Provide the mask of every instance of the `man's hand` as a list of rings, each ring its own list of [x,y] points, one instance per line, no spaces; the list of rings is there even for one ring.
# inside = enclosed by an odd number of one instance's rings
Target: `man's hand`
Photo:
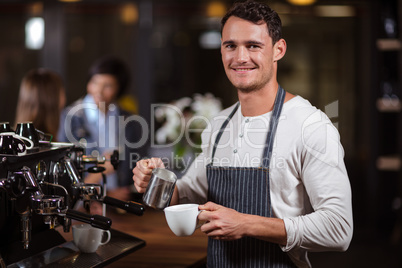
[[[144,193],[147,187],[152,174],[152,170],[155,168],[163,168],[165,167],[161,159],[159,158],[153,158],[149,159],[144,159],[137,162],[136,166],[133,170],[133,175],[134,185],[135,187],[139,193]]]
[[[199,206],[199,210],[203,210],[197,218],[201,221],[206,221],[206,223],[202,225],[200,229],[211,238],[221,240],[234,240],[242,238],[244,235],[244,224],[245,214],[240,213],[232,209],[227,208],[209,201],[208,203]]]
[[[211,202],[199,206],[199,210],[204,210],[199,214],[198,219],[201,221],[206,221],[206,223],[202,225],[200,229],[210,237],[214,239],[223,240],[235,240],[247,236],[279,244],[280,245],[286,245],[287,241],[287,235],[283,219],[266,217],[255,215],[241,213],[236,211]]]

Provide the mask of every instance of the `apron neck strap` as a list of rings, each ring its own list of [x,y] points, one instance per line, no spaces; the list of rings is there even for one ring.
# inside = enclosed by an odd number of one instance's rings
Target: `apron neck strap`
[[[270,121],[268,133],[263,155],[262,163],[262,167],[269,168],[270,161],[272,154],[273,145],[276,132],[279,119],[282,109],[286,93],[283,88],[279,85],[278,91],[276,97],[274,104],[274,107]]]
[[[214,156],[220,139],[224,131],[224,130],[229,122],[236,112],[239,106],[240,106],[240,102],[238,102],[228,117],[224,122],[221,127],[216,137],[212,153],[211,164],[213,163]]]

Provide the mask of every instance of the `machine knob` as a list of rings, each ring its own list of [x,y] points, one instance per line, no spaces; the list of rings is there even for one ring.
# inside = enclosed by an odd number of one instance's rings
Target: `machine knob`
[[[110,157],[110,162],[114,168],[116,170],[117,170],[119,163],[119,154],[117,150],[114,150],[112,155]]]

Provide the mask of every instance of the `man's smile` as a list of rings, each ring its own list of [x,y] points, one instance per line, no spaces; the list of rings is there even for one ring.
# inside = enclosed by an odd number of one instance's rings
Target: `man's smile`
[[[255,69],[254,67],[232,67],[232,71],[233,70],[237,72],[246,72],[251,71]]]

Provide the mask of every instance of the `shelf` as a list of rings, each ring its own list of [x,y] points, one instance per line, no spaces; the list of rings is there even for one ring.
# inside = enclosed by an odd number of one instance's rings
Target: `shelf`
[[[395,155],[391,156],[382,156],[378,157],[376,165],[379,170],[388,171],[399,171],[401,168],[401,158],[398,156],[393,156]]]
[[[379,50],[386,51],[390,51],[401,50],[402,46],[402,42],[398,39],[378,39],[376,43],[377,43],[377,47]]]
[[[379,100],[378,98],[376,105],[377,105],[377,109],[381,112],[400,112],[402,108],[401,101],[398,99],[394,99],[380,98]]]

